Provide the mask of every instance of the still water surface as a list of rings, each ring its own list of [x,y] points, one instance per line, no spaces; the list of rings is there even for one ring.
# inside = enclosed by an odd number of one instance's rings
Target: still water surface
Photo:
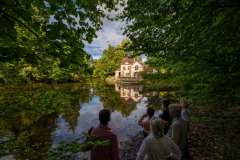
[[[55,131],[54,131],[52,135],[53,141],[54,144],[58,143],[61,141],[79,137],[81,133],[85,132],[90,128],[96,126],[97,123],[98,125],[98,114],[100,110],[104,108],[99,96],[94,95],[91,100],[90,102],[81,104],[81,108],[79,108],[79,113],[80,115],[77,120],[75,128],[73,129],[70,128],[68,122],[61,116],[58,117],[56,121],[57,126]],[[124,117],[124,115],[120,112],[122,111],[113,111],[111,115],[111,121],[109,125],[113,130],[113,132],[117,134],[119,139],[120,139],[120,142],[125,140],[129,137],[133,136],[140,130],[140,126],[136,125],[137,121],[144,112],[146,107],[146,103],[142,101],[136,103],[136,107],[128,116]]]
[[[146,110],[146,106],[154,104],[157,108],[162,105],[157,101],[159,92],[144,92],[144,86],[138,85],[116,85],[110,86],[100,83],[86,83],[84,84],[72,84],[50,85],[40,84],[31,86],[17,87],[1,87],[0,100],[0,146],[0,157],[10,155],[16,159],[22,160],[27,159],[46,159],[48,150],[63,141],[67,142],[81,137],[83,132],[87,132],[89,128],[96,126],[98,123],[98,113],[101,109],[106,108],[112,111],[110,126],[117,135],[120,141],[120,145],[138,133],[141,129],[137,124],[138,119]]]

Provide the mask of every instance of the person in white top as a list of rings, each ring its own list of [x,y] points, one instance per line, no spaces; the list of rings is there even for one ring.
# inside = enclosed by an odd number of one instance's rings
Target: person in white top
[[[164,135],[164,127],[166,123],[166,122],[157,118],[153,118],[150,122],[150,126],[151,130],[150,134],[144,139],[138,152],[136,160],[170,160],[168,159],[175,160],[180,160],[181,158],[181,152],[178,146],[168,137]]]

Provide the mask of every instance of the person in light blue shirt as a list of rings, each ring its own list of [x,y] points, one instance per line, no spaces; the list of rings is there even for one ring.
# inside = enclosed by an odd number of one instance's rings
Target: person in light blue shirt
[[[164,135],[164,127],[166,123],[166,122],[158,118],[153,118],[150,122],[150,126],[151,130],[150,134],[144,139],[140,148],[138,152],[136,160],[169,160],[167,159],[176,160],[180,160],[181,156],[181,152],[179,148],[168,136]]]

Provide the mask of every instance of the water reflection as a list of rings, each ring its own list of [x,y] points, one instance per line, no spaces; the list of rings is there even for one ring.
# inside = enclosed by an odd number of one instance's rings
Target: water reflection
[[[151,92],[144,92],[144,89],[142,85],[119,85],[111,86],[101,83],[92,84],[87,82],[86,84],[44,85],[26,87],[6,88],[0,91],[0,157],[7,155],[14,155],[15,158],[20,160],[29,159],[46,159],[48,150],[52,147],[63,141],[69,141],[81,137],[82,133],[87,131],[91,127],[98,125],[98,113],[101,109],[106,108],[112,110],[112,119],[110,125],[118,136],[121,144],[123,143],[138,132],[141,128],[137,125],[137,121],[145,111],[149,101],[153,95],[157,95],[157,93]]]
[[[104,108],[109,109],[113,112],[116,111],[121,112],[124,117],[128,117],[131,113],[133,111],[136,109],[137,102],[134,101],[130,99],[126,100],[122,98],[121,97],[117,91],[116,92],[114,86],[109,86],[105,84],[98,84],[98,87],[96,87],[96,95],[100,97],[100,101],[102,102]]]
[[[32,124],[24,128],[24,124],[22,124],[23,120],[17,121],[16,120],[14,125],[14,122],[13,124],[14,128],[8,129],[10,130],[5,130],[8,134],[4,134],[4,130],[2,130],[5,128],[1,128],[3,138],[5,138],[5,140],[1,145],[1,150],[0,155],[2,156],[6,154],[10,154],[14,155],[15,159],[23,160],[28,159],[38,160],[41,159],[45,159],[47,158],[47,154],[46,154],[51,147],[52,141],[52,133],[55,127],[56,127],[55,123],[56,115],[52,114],[48,115],[43,116]],[[17,122],[18,124],[17,126],[16,124]]]
[[[77,121],[77,125],[74,131],[74,132],[70,129],[69,124],[68,125],[61,115],[58,119],[57,122],[58,127],[57,128],[53,134],[53,140],[54,144],[56,144],[64,140],[65,141],[71,140],[77,138],[84,132],[85,132],[92,127],[95,127],[98,123],[98,114],[100,110],[104,108],[102,101],[101,103],[101,98],[98,96],[94,96],[91,101],[87,103],[81,104],[81,107],[79,111],[80,115]],[[146,103],[142,103],[140,102],[136,104],[136,108],[134,110],[129,116],[125,118],[123,114],[120,112],[116,110],[112,112],[111,120],[110,125],[114,132],[118,134],[118,137],[120,141],[120,143],[124,143],[129,138],[137,133],[141,128],[137,125],[137,121],[145,110]]]
[[[3,88],[0,92],[0,157],[7,155],[14,155],[15,158],[20,160],[31,159],[47,159],[47,153],[53,143],[53,133],[57,126],[56,123],[58,117],[62,115],[69,126],[70,131],[75,129],[79,115],[79,100],[86,102],[91,101],[90,86],[84,84],[85,88],[79,85],[55,85],[51,86],[47,85],[35,85],[33,86],[29,86],[9,88]]]
[[[120,97],[124,99],[125,101],[132,100],[135,102],[139,102],[143,97],[143,94],[140,93],[143,91],[143,85],[128,85],[120,84],[116,83],[115,86],[115,90],[120,93]]]

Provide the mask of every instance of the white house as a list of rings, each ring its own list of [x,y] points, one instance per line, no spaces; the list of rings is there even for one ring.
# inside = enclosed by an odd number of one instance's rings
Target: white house
[[[145,71],[148,72],[151,70],[153,72],[154,69],[151,68],[147,66],[141,62],[134,59],[128,58],[124,58],[118,70],[115,71],[115,78],[116,80],[122,78],[128,78],[137,79],[141,78],[141,77],[140,73]]]

